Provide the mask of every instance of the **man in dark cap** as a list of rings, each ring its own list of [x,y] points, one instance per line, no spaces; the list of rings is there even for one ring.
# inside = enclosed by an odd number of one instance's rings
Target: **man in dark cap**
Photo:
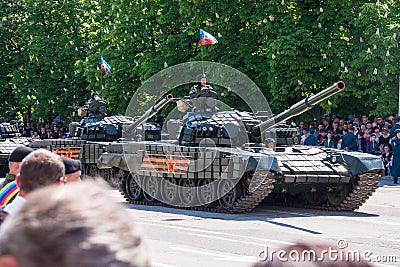
[[[391,138],[395,137],[396,136],[395,131],[398,129],[400,129],[400,116],[396,116],[394,119],[395,121],[395,125],[391,128],[390,137]]]
[[[23,205],[27,196],[35,190],[49,185],[60,184],[64,183],[65,168],[64,164],[60,156],[44,149],[38,149],[25,157],[21,164],[20,171],[16,178],[20,191],[13,202],[7,205],[3,210],[10,215],[12,215],[18,211]]]
[[[392,174],[394,182],[394,184],[397,184],[398,182],[398,178],[400,171],[400,129],[396,129],[395,134],[397,136],[393,137],[390,141],[391,146],[392,145],[393,160],[392,161]]]
[[[342,141],[343,139],[342,143],[343,149],[352,151],[356,151],[357,149],[357,145],[356,141],[357,139],[355,135],[354,134],[354,130],[355,130],[354,126],[349,126],[348,130],[350,130],[343,136]]]
[[[98,182],[71,183],[61,187],[48,187],[36,190],[29,195],[26,202],[20,211],[6,219],[0,230],[0,267],[69,267],[73,266],[80,267],[86,266],[105,267],[146,267],[151,266],[148,248],[142,235],[127,209],[112,199],[107,192],[108,188]]]
[[[66,183],[71,182],[80,182],[81,180],[81,162],[78,160],[73,159],[69,158],[62,158],[65,166],[65,181]]]
[[[26,147],[18,147],[10,154],[9,161],[9,167],[10,171],[7,175],[5,181],[1,184],[0,191],[0,206],[4,206],[12,202],[16,197],[19,192],[19,188],[16,182],[16,176],[20,171],[20,166],[23,159],[34,150],[30,148]]]
[[[20,146],[22,147],[18,147],[10,154],[9,161],[9,172],[6,176],[6,177],[4,181],[0,186],[0,190],[1,189],[9,183],[15,181],[16,176],[19,172],[21,163],[24,158],[34,150],[28,147]]]

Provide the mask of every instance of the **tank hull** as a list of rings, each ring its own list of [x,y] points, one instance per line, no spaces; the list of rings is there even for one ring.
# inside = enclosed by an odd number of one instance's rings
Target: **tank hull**
[[[43,140],[33,140],[28,145],[33,149],[46,149],[63,157],[71,158],[80,160],[82,165],[82,174],[88,176],[95,177],[99,176],[104,177],[109,183],[112,179],[112,175],[108,169],[102,170],[97,169],[97,160],[105,150],[105,147],[112,142],[94,142],[85,140],[75,139],[45,139]]]
[[[99,169],[110,169],[112,173],[118,173],[119,188],[122,194],[130,203],[145,205],[162,205],[216,212],[240,213],[250,211],[262,202],[266,202],[272,205],[286,205],[337,211],[344,210],[351,211],[360,207],[377,188],[378,180],[383,172],[383,165],[378,157],[366,154],[314,147],[298,146],[284,147],[274,150],[263,148],[256,152],[244,149],[216,147],[191,147],[179,145],[173,142],[132,142],[130,143],[111,144],[99,158],[98,165]]]

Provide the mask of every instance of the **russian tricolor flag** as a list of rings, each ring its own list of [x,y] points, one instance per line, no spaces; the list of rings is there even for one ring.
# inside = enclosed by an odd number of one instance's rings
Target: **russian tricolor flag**
[[[200,44],[203,45],[214,44],[218,43],[218,40],[213,36],[207,32],[201,29],[200,30]]]
[[[101,69],[102,70],[104,71],[107,76],[108,74],[109,73],[111,68],[109,64],[104,60],[102,56],[101,55],[100,61],[101,67],[100,65]]]

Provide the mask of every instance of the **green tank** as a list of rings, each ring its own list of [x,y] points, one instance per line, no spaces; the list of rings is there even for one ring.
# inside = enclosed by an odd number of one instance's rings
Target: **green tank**
[[[16,123],[10,123],[2,122],[0,125],[0,177],[5,177],[9,170],[8,163],[8,159],[12,151],[16,148],[20,146],[28,146],[30,138],[24,138],[20,137],[20,134]]]
[[[170,95],[152,107],[130,126],[123,129],[128,137],[138,126],[156,113],[168,102],[175,101],[187,112],[182,120],[168,121],[168,137],[161,141],[147,140],[142,142],[126,141],[108,145],[98,161],[98,168],[105,170],[112,170],[118,182],[121,193],[130,203],[144,205],[162,205],[208,211],[234,213],[249,212],[263,201],[273,205],[288,205],[309,208],[352,211],[360,207],[377,188],[378,180],[384,169],[380,158],[372,155],[327,148],[298,145],[295,135],[296,130],[281,124],[286,120],[303,112],[345,88],[344,82],[338,82],[317,94],[299,102],[286,111],[272,117],[257,115],[244,111],[233,110],[219,111],[216,104],[218,96],[214,90],[205,90],[194,98],[173,99]],[[268,148],[263,140],[268,140],[276,136],[276,146]]]
[[[120,115],[112,116],[107,116],[107,104],[103,99],[89,101],[89,106],[75,107],[78,111],[78,115],[82,117],[81,122],[72,122],[69,126],[69,131],[72,138],[62,139],[53,139],[33,140],[28,144],[31,148],[36,149],[43,148],[65,157],[79,159],[82,164],[82,172],[84,176],[96,177],[100,176],[109,182],[112,186],[116,186],[116,182],[113,180],[114,174],[111,169],[103,169],[101,170],[97,168],[97,161],[105,150],[105,147],[121,139],[122,135],[122,128],[126,125],[131,125],[135,122],[135,118]],[[153,136],[153,140],[160,139],[159,131],[156,124],[146,123],[135,129],[136,136],[145,135],[149,140]]]

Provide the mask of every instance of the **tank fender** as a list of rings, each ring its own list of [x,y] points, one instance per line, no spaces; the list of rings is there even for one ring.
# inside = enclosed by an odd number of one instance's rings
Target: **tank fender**
[[[137,154],[129,154],[113,153],[105,152],[107,153],[103,153],[97,161],[97,167],[100,169],[116,167],[123,170],[133,172],[138,172],[140,168],[141,157]]]
[[[246,168],[246,172],[253,170],[255,170],[257,168],[257,164],[258,164],[256,159],[254,157],[250,156],[248,157],[246,158],[248,159],[246,159],[248,163]]]
[[[113,153],[113,154],[106,152],[102,154],[97,161],[97,167],[100,169],[110,168],[115,167],[119,167],[121,163],[123,154],[118,155]]]
[[[382,161],[380,157],[368,154],[356,152],[343,152],[342,154],[342,158],[344,162],[348,165],[348,169],[351,174],[357,174],[370,171],[373,170],[384,170],[383,162]]]
[[[270,170],[276,172],[281,172],[279,165],[276,158],[277,157],[269,156],[256,157],[249,155],[242,155],[242,158],[248,162],[247,166],[246,171],[256,170],[258,168],[266,170]]]

